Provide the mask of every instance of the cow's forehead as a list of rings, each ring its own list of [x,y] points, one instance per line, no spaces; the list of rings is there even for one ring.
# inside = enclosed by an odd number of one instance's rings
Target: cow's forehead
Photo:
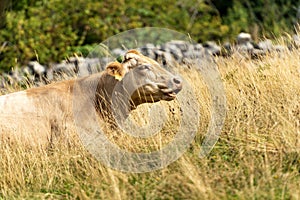
[[[126,53],[124,57],[125,59],[126,60],[134,58],[132,59],[138,59],[142,56],[140,54],[132,53],[128,52],[130,53]]]
[[[128,61],[130,62],[130,59],[134,59],[136,62],[133,63],[139,64],[143,64],[148,63],[152,64],[159,65],[156,61],[150,58],[143,55],[137,51],[135,50],[131,50],[127,52],[124,57],[125,58],[125,62]]]

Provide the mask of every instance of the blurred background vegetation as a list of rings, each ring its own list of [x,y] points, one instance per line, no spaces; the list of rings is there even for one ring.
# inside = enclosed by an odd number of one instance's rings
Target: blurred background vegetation
[[[111,36],[126,30],[149,26],[169,28],[181,32],[190,34],[192,38],[198,42],[213,40],[222,42],[227,41],[233,41],[238,33],[242,31],[251,33],[255,40],[262,37],[275,38],[285,33],[293,34],[295,26],[300,17],[300,0],[187,0],[153,0],[149,1],[139,0],[112,0],[108,1],[98,0],[67,0],[63,1],[55,0],[0,0],[0,71],[7,71],[13,68],[22,66],[32,60],[36,60],[45,65],[52,62],[58,62],[75,52],[85,55],[96,44]]]

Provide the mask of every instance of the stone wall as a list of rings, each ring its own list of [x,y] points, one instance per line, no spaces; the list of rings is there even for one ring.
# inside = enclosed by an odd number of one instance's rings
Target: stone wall
[[[228,56],[235,55],[246,56],[252,59],[256,59],[262,57],[268,53],[277,52],[291,51],[296,48],[300,48],[300,35],[293,35],[290,43],[286,46],[280,45],[274,45],[272,41],[267,39],[256,43],[253,42],[250,34],[246,33],[239,33],[234,44],[227,43],[220,45],[213,41],[208,41],[202,44],[198,43],[193,44],[177,40],[168,42],[162,45],[156,46],[152,44],[148,44],[139,49],[143,54],[153,59],[160,61],[164,64],[173,61],[181,63],[198,58],[202,58],[210,55],[217,56]],[[111,50],[112,56],[111,58],[91,58],[87,57],[86,58],[77,56],[71,57],[59,63],[52,63],[47,66],[42,65],[36,61],[29,62],[28,65],[16,70],[3,74],[0,80],[0,87],[4,88],[9,84],[15,84],[21,82],[29,82],[37,85],[40,83],[44,84],[56,80],[65,79],[78,76],[84,76],[101,71],[102,71],[107,63],[111,61],[112,58],[116,58],[120,55],[124,54],[126,50],[120,48]]]

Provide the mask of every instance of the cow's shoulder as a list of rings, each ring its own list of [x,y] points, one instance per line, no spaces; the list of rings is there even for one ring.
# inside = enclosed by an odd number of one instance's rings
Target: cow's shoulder
[[[74,84],[74,80],[65,80],[67,81],[63,81],[43,86],[31,88],[27,90],[26,91],[27,96],[32,97],[37,96],[41,96],[46,95],[44,96],[50,95],[56,93],[60,93],[58,94],[62,95],[65,93],[69,93],[73,91]]]

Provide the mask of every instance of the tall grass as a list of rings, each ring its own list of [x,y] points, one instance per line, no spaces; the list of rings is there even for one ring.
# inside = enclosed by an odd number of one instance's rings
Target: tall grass
[[[221,74],[227,97],[227,114],[225,124],[219,140],[210,155],[202,159],[198,158],[199,148],[209,121],[210,105],[210,98],[201,77],[189,71],[182,72],[184,77],[192,83],[201,107],[201,116],[199,132],[191,146],[181,158],[164,169],[152,172],[138,174],[124,173],[107,168],[89,154],[79,141],[75,141],[69,146],[57,146],[49,150],[40,150],[25,148],[20,145],[12,145],[2,142],[0,149],[0,197],[4,198],[31,199],[154,199],[300,199],[300,50],[271,54],[259,59],[253,60],[243,57],[234,55],[228,58],[215,58]],[[157,150],[174,136],[172,121],[177,120],[173,115],[179,110],[176,102],[159,102],[171,111],[168,115],[170,121],[162,132],[151,141],[143,142],[142,139],[131,138],[112,132],[111,139],[128,150],[143,151],[148,145]],[[137,109],[133,115],[140,119],[139,110],[147,109],[146,105]],[[140,120],[139,124],[147,123]]]

